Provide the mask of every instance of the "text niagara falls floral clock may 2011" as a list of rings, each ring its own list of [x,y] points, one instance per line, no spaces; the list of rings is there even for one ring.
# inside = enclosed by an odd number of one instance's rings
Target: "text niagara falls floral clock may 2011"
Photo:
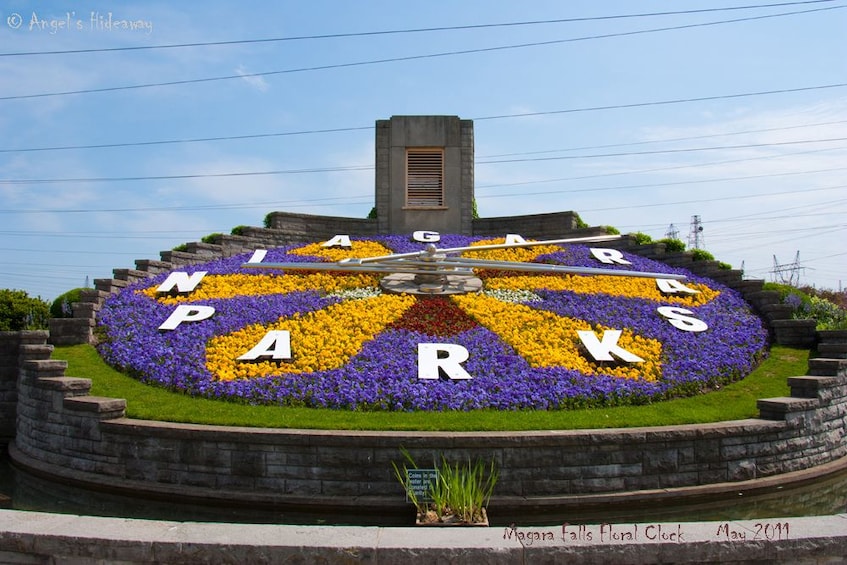
[[[767,331],[736,291],[680,269],[618,250],[570,244],[462,251],[462,257],[621,270],[621,276],[477,269],[483,290],[440,297],[384,292],[377,274],[362,272],[278,270],[243,266],[249,261],[296,263],[332,262],[384,255],[420,252],[429,244],[416,234],[360,238],[341,236],[330,242],[288,246],[196,264],[138,282],[107,298],[98,317],[99,352],[109,364],[143,381],[203,397],[233,399],[258,404],[358,410],[385,410],[562,409],[642,403],[696,394],[744,377],[757,366],[767,351]],[[442,245],[452,247],[491,246],[509,239],[434,234]],[[627,271],[646,271],[686,280],[624,277]]]

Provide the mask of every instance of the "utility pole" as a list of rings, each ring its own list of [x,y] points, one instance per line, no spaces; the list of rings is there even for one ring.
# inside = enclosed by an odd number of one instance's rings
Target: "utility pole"
[[[673,225],[675,224],[670,224],[666,233],[665,232],[665,237],[671,239],[679,239],[679,233],[678,229]]]
[[[703,228],[700,217],[699,215],[693,215],[691,221],[688,242],[689,247],[696,249],[701,249],[704,244],[704,239],[702,234]]]
[[[798,287],[800,283],[800,271],[804,268],[800,265],[799,258],[799,249],[795,256],[794,262],[786,264],[780,264],[775,254],[773,257],[774,261],[774,267],[772,273],[774,282],[778,282],[782,284]]]

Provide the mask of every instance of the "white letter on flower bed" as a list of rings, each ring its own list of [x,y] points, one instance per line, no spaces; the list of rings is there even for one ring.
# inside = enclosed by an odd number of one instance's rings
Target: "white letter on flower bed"
[[[657,286],[660,291],[666,294],[684,293],[691,294],[697,294],[699,291],[686,286],[677,280],[673,279],[656,279]]]
[[[620,251],[615,249],[601,248],[590,248],[590,251],[595,258],[604,263],[609,264],[614,264],[629,265],[632,263],[625,259]]]
[[[350,239],[349,235],[336,235],[331,239],[323,243],[321,247],[335,247],[352,248],[352,243]]]
[[[190,275],[185,272],[174,272],[170,273],[163,283],[157,288],[157,292],[164,293],[170,292],[176,285],[178,292],[184,293],[193,291],[207,273],[207,271],[198,271]]]
[[[275,360],[282,359],[291,359],[290,338],[290,332],[287,330],[272,330],[267,332],[257,345],[254,346],[251,350],[236,359],[240,361],[252,361],[262,357],[270,357]]]
[[[473,378],[459,365],[468,359],[469,353],[465,347],[455,344],[423,343],[418,343],[418,379],[439,379],[439,367],[452,380],[465,380]],[[439,357],[439,353],[446,353],[445,357]]]
[[[614,361],[612,352],[624,361],[632,363],[644,362],[644,360],[636,355],[616,345],[622,333],[620,330],[606,330],[603,334],[602,341],[598,339],[595,333],[590,331],[578,331],[577,333],[583,344],[594,359],[598,361]]]
[[[512,244],[525,243],[526,241],[521,235],[517,234],[507,234],[505,238],[505,244]]]
[[[412,235],[413,240],[419,242],[430,243],[434,243],[440,241],[440,235],[438,232],[426,231],[415,231]]]
[[[179,305],[163,324],[159,326],[158,330],[171,330],[175,329],[183,322],[190,322],[201,321],[211,317],[215,312],[214,307],[201,305]]]
[[[704,322],[696,318],[691,317],[686,315],[693,314],[691,310],[675,307],[659,307],[657,310],[659,314],[667,318],[673,326],[681,330],[691,332],[701,332],[708,330],[708,325]]]
[[[261,263],[264,259],[268,251],[263,249],[258,249],[253,252],[250,258],[247,262],[250,263]]]

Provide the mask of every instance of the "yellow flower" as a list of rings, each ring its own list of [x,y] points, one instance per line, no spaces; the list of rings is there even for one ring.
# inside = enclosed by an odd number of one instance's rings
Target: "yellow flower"
[[[206,366],[220,381],[232,378],[250,378],[285,373],[303,373],[335,369],[347,363],[349,359],[360,351],[364,343],[372,339],[389,324],[398,319],[415,301],[414,297],[407,295],[380,295],[360,300],[352,300],[331,305],[324,309],[300,315],[296,314],[269,325],[252,325],[227,335],[215,337],[208,342],[206,350]],[[267,332],[273,330],[289,330],[292,359],[287,362],[278,363],[274,361],[241,362],[236,360],[255,346]]]
[[[700,292],[692,295],[665,295],[658,288],[655,279],[618,276],[545,275],[537,276],[520,275],[507,277],[493,277],[486,280],[486,288],[490,290],[532,290],[547,289],[557,291],[570,291],[581,294],[601,294],[646,299],[658,302],[673,303],[689,306],[697,306],[708,303],[721,293],[703,284],[686,282],[684,286]]]
[[[577,331],[592,330],[600,337],[607,328],[598,325],[593,327],[586,321],[564,317],[551,312],[536,310],[526,305],[503,302],[483,294],[457,295],[452,298],[462,309],[505,341],[533,367],[559,366],[589,374],[603,373],[625,378],[655,381],[661,377],[661,360],[662,347],[660,342],[639,336],[626,329],[622,331],[618,346],[642,358],[643,362],[632,365],[609,365],[588,359],[581,351],[581,341],[577,335]]]
[[[374,256],[389,255],[393,252],[378,242],[370,241],[352,241],[352,248],[325,247],[320,243],[314,243],[290,251],[291,254],[321,257],[333,262],[349,258],[362,258]]]
[[[562,248],[554,245],[542,245],[533,247],[517,247],[464,252],[461,256],[470,258],[500,261],[511,261],[530,262],[540,255],[557,252],[562,250]],[[496,239],[482,240],[471,244],[471,246],[477,246],[497,244],[505,244],[505,238],[494,238]]]
[[[306,274],[288,274],[284,275],[268,274],[255,274],[206,275],[194,291],[183,295],[171,296],[159,296],[154,285],[139,292],[164,304],[175,304],[192,301],[241,296],[256,296],[287,293],[298,291],[317,290],[331,292],[378,285],[378,276],[366,273],[349,273],[342,274],[326,272],[317,272]]]

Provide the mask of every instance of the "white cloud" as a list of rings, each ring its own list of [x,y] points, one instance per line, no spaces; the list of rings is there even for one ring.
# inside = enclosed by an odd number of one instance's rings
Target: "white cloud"
[[[243,65],[239,65],[234,72],[243,78],[242,80],[259,92],[267,92],[269,89],[269,85],[263,76],[257,76],[248,71]]]

